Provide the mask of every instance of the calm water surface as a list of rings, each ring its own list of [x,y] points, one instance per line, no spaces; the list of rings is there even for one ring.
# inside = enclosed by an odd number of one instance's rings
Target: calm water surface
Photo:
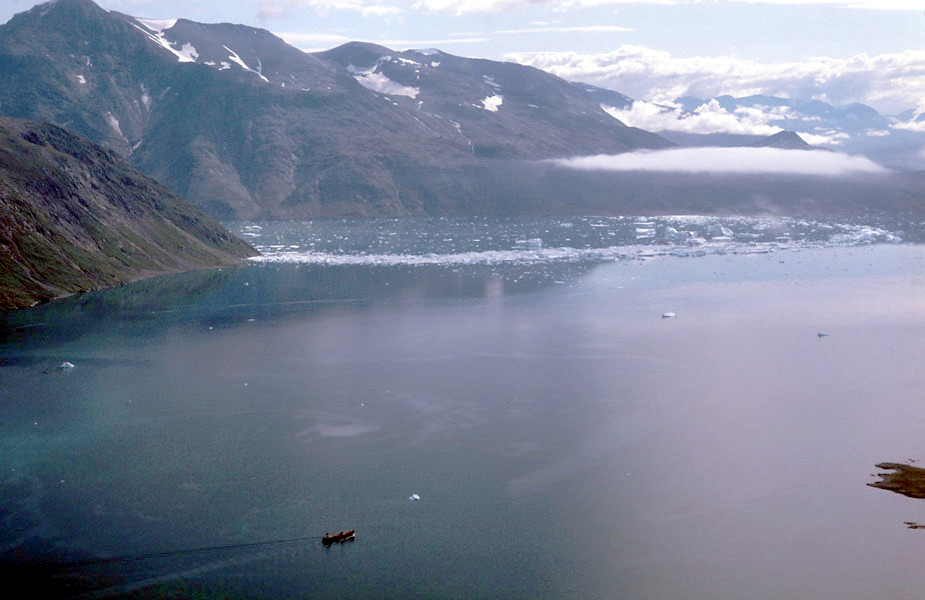
[[[786,221],[624,219],[485,223],[474,220],[237,225],[267,256],[243,268],[162,278],[5,315],[0,322],[0,546],[5,574],[62,597],[467,597],[679,599],[919,599],[925,594],[921,531],[905,529],[903,521],[925,520],[925,503],[865,486],[877,462],[925,459],[925,250],[907,230],[886,224],[848,225]],[[321,533],[351,528],[359,532],[356,542],[324,549]]]

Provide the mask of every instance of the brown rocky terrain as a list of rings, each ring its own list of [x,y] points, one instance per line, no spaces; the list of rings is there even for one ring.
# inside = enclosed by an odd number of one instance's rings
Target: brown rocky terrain
[[[72,293],[108,287],[156,275],[233,264],[258,253],[212,219],[153,180],[136,172],[114,153],[55,126],[33,121],[0,117],[0,309],[25,307]]]

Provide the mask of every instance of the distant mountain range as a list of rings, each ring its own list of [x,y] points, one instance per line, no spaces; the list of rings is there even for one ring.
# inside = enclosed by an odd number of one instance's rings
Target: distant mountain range
[[[164,186],[132,170],[114,153],[55,126],[20,119],[0,118],[0,299],[0,310],[23,307],[71,293],[103,288],[154,275],[233,264],[257,252],[227,231],[212,219],[168,191]]]
[[[0,114],[48,121],[84,135],[124,156],[127,162],[219,219],[302,219],[320,217],[535,214],[542,213],[646,211],[644,201],[653,200],[653,211],[690,210],[690,200],[700,193],[668,186],[664,176],[567,173],[543,160],[703,144],[703,136],[670,131],[660,135],[626,125],[607,110],[632,105],[633,100],[617,92],[562,79],[525,65],[459,57],[426,48],[401,52],[356,41],[315,55],[301,52],[267,31],[240,25],[142,19],[103,9],[90,0],[55,0],[19,14],[0,28]],[[733,204],[762,209],[741,199],[758,195],[780,209],[806,198],[832,200],[832,186],[803,182],[798,200],[784,194],[787,186],[761,184],[756,192],[743,180],[732,187],[740,192]],[[714,136],[719,145],[765,145],[792,149],[806,144],[790,134],[763,142],[767,136]],[[699,205],[699,211],[718,212],[732,209],[718,201]],[[697,109],[699,99],[683,99],[681,111]],[[759,99],[721,99],[733,108]],[[843,118],[874,119],[859,108]],[[905,206],[908,191],[904,183],[899,197]]]
[[[727,95],[708,98],[690,97],[676,98],[671,107],[660,105],[666,118],[649,121],[650,128],[657,120],[659,134],[680,145],[703,146],[739,146],[751,144],[767,136],[766,129],[775,128],[798,133],[812,145],[850,154],[864,155],[881,164],[900,169],[925,169],[925,156],[921,153],[925,144],[925,115],[912,110],[895,115],[883,115],[871,107],[857,103],[837,107],[819,100],[803,101],[763,95],[757,95],[735,98]],[[586,86],[607,110],[618,116],[631,107],[635,100],[606,90]],[[725,125],[714,126],[717,117],[724,117]],[[703,119],[703,126],[696,124],[699,116]],[[761,133],[748,131],[762,129]]]

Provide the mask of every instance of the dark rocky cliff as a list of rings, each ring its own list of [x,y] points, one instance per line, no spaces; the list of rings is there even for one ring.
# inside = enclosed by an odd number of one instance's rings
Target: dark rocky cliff
[[[136,172],[114,153],[58,127],[43,123],[0,117],[0,309],[23,307],[71,293],[102,288],[159,274],[228,265],[257,253],[254,249],[221,227],[218,223],[153,180]]]

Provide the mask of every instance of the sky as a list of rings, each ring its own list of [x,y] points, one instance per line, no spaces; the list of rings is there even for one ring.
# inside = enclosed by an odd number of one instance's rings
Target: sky
[[[325,50],[351,40],[375,42],[396,50],[435,47],[456,55],[512,61],[534,66],[565,78],[614,89],[636,99],[669,104],[676,97],[765,94],[804,100],[816,99],[839,105],[860,101],[888,115],[919,108],[925,111],[925,1],[891,0],[436,0],[211,0],[97,0],[102,7],[140,17],[161,18],[181,17],[205,23],[230,22],[265,28],[305,51]],[[2,0],[0,23],[33,6],[33,0]]]

